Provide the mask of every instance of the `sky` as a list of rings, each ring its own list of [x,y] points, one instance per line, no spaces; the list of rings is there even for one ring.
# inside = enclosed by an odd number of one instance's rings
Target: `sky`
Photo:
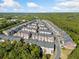
[[[0,0],[0,12],[23,12],[28,13],[35,12],[33,13],[42,12],[40,13],[47,12],[79,12],[79,0]]]

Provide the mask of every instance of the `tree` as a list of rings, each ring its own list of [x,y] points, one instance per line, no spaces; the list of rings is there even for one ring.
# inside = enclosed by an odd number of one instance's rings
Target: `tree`
[[[3,59],[40,59],[40,47],[34,44],[30,45],[29,44],[28,42],[27,44],[20,41],[16,42],[15,40],[13,41],[5,41],[4,43],[0,43],[0,57]]]

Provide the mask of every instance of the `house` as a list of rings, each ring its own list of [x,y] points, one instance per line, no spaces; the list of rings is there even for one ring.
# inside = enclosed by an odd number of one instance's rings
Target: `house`
[[[25,39],[29,39],[29,33],[25,31],[20,31],[15,34],[13,35],[16,36],[21,37]]]
[[[36,39],[40,41],[52,42],[54,42],[54,38],[53,35],[49,35],[37,34],[32,34],[32,38],[33,40]]]
[[[31,39],[29,40],[24,40],[24,42],[34,44],[36,44],[42,48],[43,52],[43,53],[48,54],[53,54],[54,50],[54,43],[49,42],[41,41],[34,39],[35,40]]]
[[[49,29],[45,27],[41,27],[40,25],[39,30],[47,30]]]
[[[51,31],[47,30],[40,30],[39,33],[42,34],[50,35],[53,34]]]
[[[27,28],[32,28],[37,29],[37,26],[31,25],[27,25]]]
[[[36,30],[32,28],[23,27],[22,30],[24,31],[36,33]]]

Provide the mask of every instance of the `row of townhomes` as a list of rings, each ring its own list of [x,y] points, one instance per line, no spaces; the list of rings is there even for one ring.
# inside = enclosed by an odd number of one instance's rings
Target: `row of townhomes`
[[[55,46],[55,39],[57,38],[60,43],[61,48],[64,48],[62,47],[69,49],[74,49],[76,45],[75,44],[72,40],[70,36],[65,32],[60,29],[49,21],[45,20],[32,20],[34,21],[30,21],[28,22],[15,27],[5,31],[3,31],[4,34],[8,36],[12,36],[22,38],[24,39],[24,42],[29,43],[37,44],[37,45],[41,46],[41,47],[44,53],[45,52],[47,54],[52,54],[54,52]]]

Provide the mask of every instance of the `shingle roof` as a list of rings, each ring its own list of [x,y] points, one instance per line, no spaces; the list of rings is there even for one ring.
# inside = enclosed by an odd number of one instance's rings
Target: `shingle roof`
[[[30,40],[25,40],[25,42],[30,43],[36,44],[42,47],[53,48],[54,48],[54,43],[47,42],[43,41],[39,41],[36,39],[37,40],[28,39]]]

